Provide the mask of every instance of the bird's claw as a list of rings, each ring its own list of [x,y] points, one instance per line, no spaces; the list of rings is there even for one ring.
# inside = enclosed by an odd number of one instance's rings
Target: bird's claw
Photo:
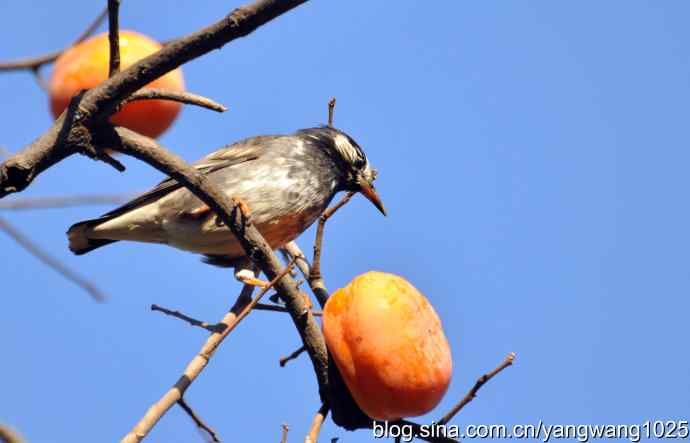
[[[257,278],[254,272],[248,269],[243,269],[236,272],[234,277],[239,281],[245,284],[259,287],[263,289],[270,286],[270,282]]]

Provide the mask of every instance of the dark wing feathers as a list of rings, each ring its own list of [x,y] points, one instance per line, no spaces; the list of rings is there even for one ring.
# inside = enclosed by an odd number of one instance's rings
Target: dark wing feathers
[[[70,248],[75,254],[80,255],[111,243],[116,240],[89,239],[86,233],[88,229],[159,199],[182,186],[174,179],[168,178],[149,191],[121,206],[104,214],[96,219],[86,220],[75,224],[69,228],[68,233],[70,240]],[[206,175],[225,168],[257,159],[261,154],[263,146],[255,143],[256,137],[221,149],[196,162],[191,166]]]
[[[223,148],[192,164],[194,168],[206,175],[225,168],[253,160],[257,159],[259,155],[254,146],[244,147],[242,146],[230,147]],[[102,215],[98,220],[102,221],[113,218],[157,200],[183,186],[173,178],[167,178],[152,189],[121,206],[109,212]]]

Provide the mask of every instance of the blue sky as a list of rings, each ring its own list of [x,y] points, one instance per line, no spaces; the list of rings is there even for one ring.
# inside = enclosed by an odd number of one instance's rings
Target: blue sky
[[[356,138],[380,172],[377,184],[390,216],[384,219],[360,196],[336,215],[327,228],[323,267],[332,291],[364,271],[375,269],[403,275],[428,296],[442,319],[454,356],[454,379],[441,405],[424,420],[439,417],[464,394],[478,376],[493,367],[510,351],[518,353],[517,364],[492,381],[456,420],[456,424],[575,423],[640,423],[648,419],[689,419],[690,355],[687,350],[690,280],[688,107],[690,102],[689,3],[681,1],[534,2],[368,1],[330,2],[314,0],[254,33],[183,67],[188,89],[229,106],[225,115],[188,107],[160,141],[190,161],[244,136],[289,132],[325,122],[327,98],[337,96],[336,124]],[[107,206],[1,213],[60,259],[96,281],[111,299],[100,305],[0,234],[3,308],[0,312],[1,382],[0,420],[21,429],[31,443],[65,441],[118,441],[179,375],[207,334],[148,310],[153,302],[212,322],[220,319],[240,288],[229,272],[203,265],[196,256],[163,247],[122,243],[79,258],[69,253],[64,232],[74,222],[106,212]],[[309,361],[303,357],[281,369],[277,359],[299,346],[299,338],[288,317],[257,311],[234,332],[187,395],[188,402],[228,441],[278,441],[282,422],[290,423],[290,441],[301,441],[319,404]],[[57,50],[77,36],[103,5],[82,0],[65,5],[49,2],[4,2],[0,4],[0,60]],[[124,175],[86,158],[73,157],[41,175],[23,196],[141,191],[157,182],[161,174],[129,158]],[[237,3],[180,1],[175,3],[122,1],[121,25],[163,40],[189,33],[224,16]],[[51,124],[46,97],[26,72],[0,75],[0,144],[13,151],[33,140]],[[184,413],[174,408],[151,433],[150,441],[180,442],[203,441]],[[346,442],[372,441],[368,431],[346,432],[327,422],[321,438],[339,437]],[[311,250],[313,228],[298,240],[304,250]]]

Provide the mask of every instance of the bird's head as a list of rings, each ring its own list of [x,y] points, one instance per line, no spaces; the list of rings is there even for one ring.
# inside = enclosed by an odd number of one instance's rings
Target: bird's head
[[[377,171],[371,167],[366,156],[360,146],[346,133],[331,127],[321,127],[303,130],[299,132],[315,140],[335,162],[340,170],[342,181],[342,189],[350,191],[359,192],[369,200],[385,216],[386,210],[373,184],[377,176]]]

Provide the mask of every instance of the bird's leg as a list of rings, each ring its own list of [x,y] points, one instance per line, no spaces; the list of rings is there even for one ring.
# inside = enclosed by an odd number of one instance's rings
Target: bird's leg
[[[250,218],[251,214],[251,210],[249,206],[246,201],[239,197],[232,197],[231,199],[239,208],[243,216],[247,218],[247,219]]]
[[[186,213],[185,215],[197,220],[205,216],[209,213],[210,213],[211,209],[208,205],[204,204]]]
[[[235,278],[239,281],[245,284],[265,288],[269,286],[270,282],[257,278],[259,271],[257,267],[248,259],[243,261],[235,266]]]

